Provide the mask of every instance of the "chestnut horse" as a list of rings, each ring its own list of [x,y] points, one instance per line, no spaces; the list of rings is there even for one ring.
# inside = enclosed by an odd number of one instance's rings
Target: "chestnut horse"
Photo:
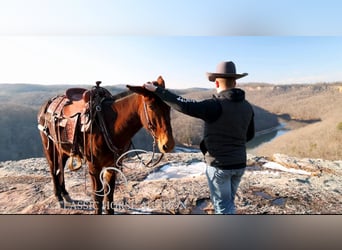
[[[92,123],[92,129],[87,132],[76,131],[78,135],[77,143],[79,144],[78,156],[87,162],[92,184],[95,213],[101,214],[104,206],[107,214],[114,214],[113,204],[116,172],[112,170],[106,170],[103,176],[104,181],[108,184],[103,189],[100,177],[101,172],[105,167],[114,166],[118,158],[129,149],[132,137],[143,127],[149,131],[156,141],[161,154],[169,152],[173,149],[175,144],[170,123],[170,107],[154,94],[139,86],[131,86],[127,85],[129,92],[125,97],[117,99],[110,97],[105,98],[101,101],[100,108],[106,131],[100,126],[101,122],[99,116],[95,117]],[[40,133],[44,150],[50,169],[54,186],[54,193],[63,208],[64,206],[64,200],[71,203],[72,201],[65,187],[64,174],[64,168],[67,161],[71,154],[71,150],[74,145],[66,143],[59,143],[52,138],[46,130],[40,128]],[[43,105],[38,114],[38,123],[41,128],[46,124],[46,111],[49,103]],[[164,78],[160,77],[154,84],[165,88]]]

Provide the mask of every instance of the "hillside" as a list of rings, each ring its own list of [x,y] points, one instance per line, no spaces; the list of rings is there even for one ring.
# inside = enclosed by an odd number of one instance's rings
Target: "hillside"
[[[285,122],[292,130],[277,138],[268,143],[264,144],[256,150],[255,154],[269,156],[276,152],[301,157],[316,157],[334,160],[342,159],[342,83],[337,83],[333,84],[292,85],[246,86],[244,87],[248,99],[254,104],[277,115],[281,121]]]
[[[268,156],[276,152],[301,157],[313,157],[337,160],[342,158],[342,109],[342,83],[333,84],[287,85],[252,84],[238,86],[246,90],[246,97],[254,107],[256,130],[258,132],[277,127],[280,123],[284,123],[289,131],[273,140],[257,148],[253,153]],[[41,104],[50,97],[63,93],[68,86],[64,85],[0,84],[0,160],[10,160],[23,159],[31,157],[42,157],[41,143],[36,125],[36,114]],[[182,114],[172,109],[171,116],[171,121],[176,141],[178,145],[197,147],[202,137],[203,121]],[[216,92],[206,89],[194,88],[174,91],[187,98],[199,100],[212,96]],[[150,136],[145,130],[140,130],[133,140],[136,147],[151,150],[152,140]],[[123,85],[105,86],[114,94],[124,91]],[[89,88],[91,86],[72,86]]]
[[[23,159],[33,157],[43,157],[41,143],[37,127],[36,115],[40,106],[48,99],[58,94],[64,93],[66,89],[71,86],[65,85],[45,85],[23,84],[0,84],[0,125],[1,129],[0,134],[0,160],[12,160]],[[179,145],[197,146],[202,138],[203,124],[201,120],[189,117],[172,110],[171,119],[175,138]],[[278,123],[276,116],[258,107],[254,106],[256,113],[256,129],[261,130],[272,127],[275,127]],[[150,150],[152,149],[152,138],[143,128],[133,139],[134,147]],[[203,99],[212,95],[212,91],[196,88],[177,91],[178,93],[184,95],[189,98]],[[122,85],[105,86],[112,94],[116,94],[126,90]],[[92,86],[72,86],[77,87],[89,88]]]

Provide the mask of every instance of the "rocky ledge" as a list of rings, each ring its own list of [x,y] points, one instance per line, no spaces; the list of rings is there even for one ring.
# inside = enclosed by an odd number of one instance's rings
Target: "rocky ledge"
[[[275,154],[270,158],[248,155],[248,167],[239,188],[236,199],[237,210],[238,214],[342,214],[342,161],[330,161],[319,159],[301,159],[284,155]],[[169,153],[156,167],[150,168],[143,165],[138,157],[131,157],[126,161],[123,171],[124,176],[119,177],[114,197],[115,201],[114,208],[117,214],[209,214],[213,213],[208,190],[201,153]],[[23,160],[0,162],[0,214],[93,214],[90,181],[86,166],[76,172],[72,172],[66,169],[66,187],[75,203],[67,204],[65,208],[60,208],[53,194],[52,183],[45,158],[32,158]],[[159,173],[168,168],[173,168],[177,174],[167,176],[162,175],[158,178],[148,178],[153,174]],[[193,168],[198,165],[198,171],[185,175],[179,174],[187,168]],[[139,158],[148,159],[151,154],[142,154]]]

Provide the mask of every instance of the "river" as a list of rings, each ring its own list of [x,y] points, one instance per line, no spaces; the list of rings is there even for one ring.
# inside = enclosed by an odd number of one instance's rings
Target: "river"
[[[281,123],[279,126],[269,129],[257,132],[254,139],[247,143],[247,152],[251,153],[253,151],[262,144],[270,141],[284,134],[290,130],[287,128],[285,123]]]

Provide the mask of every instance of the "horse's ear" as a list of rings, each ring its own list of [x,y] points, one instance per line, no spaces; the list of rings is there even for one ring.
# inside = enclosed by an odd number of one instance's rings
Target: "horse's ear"
[[[136,86],[126,85],[127,88],[131,91],[135,93],[140,94],[146,96],[152,93],[149,92],[151,91],[146,90],[144,87],[140,86]]]
[[[157,82],[156,82],[159,87],[165,88],[165,82],[162,76],[159,76],[157,80]]]

